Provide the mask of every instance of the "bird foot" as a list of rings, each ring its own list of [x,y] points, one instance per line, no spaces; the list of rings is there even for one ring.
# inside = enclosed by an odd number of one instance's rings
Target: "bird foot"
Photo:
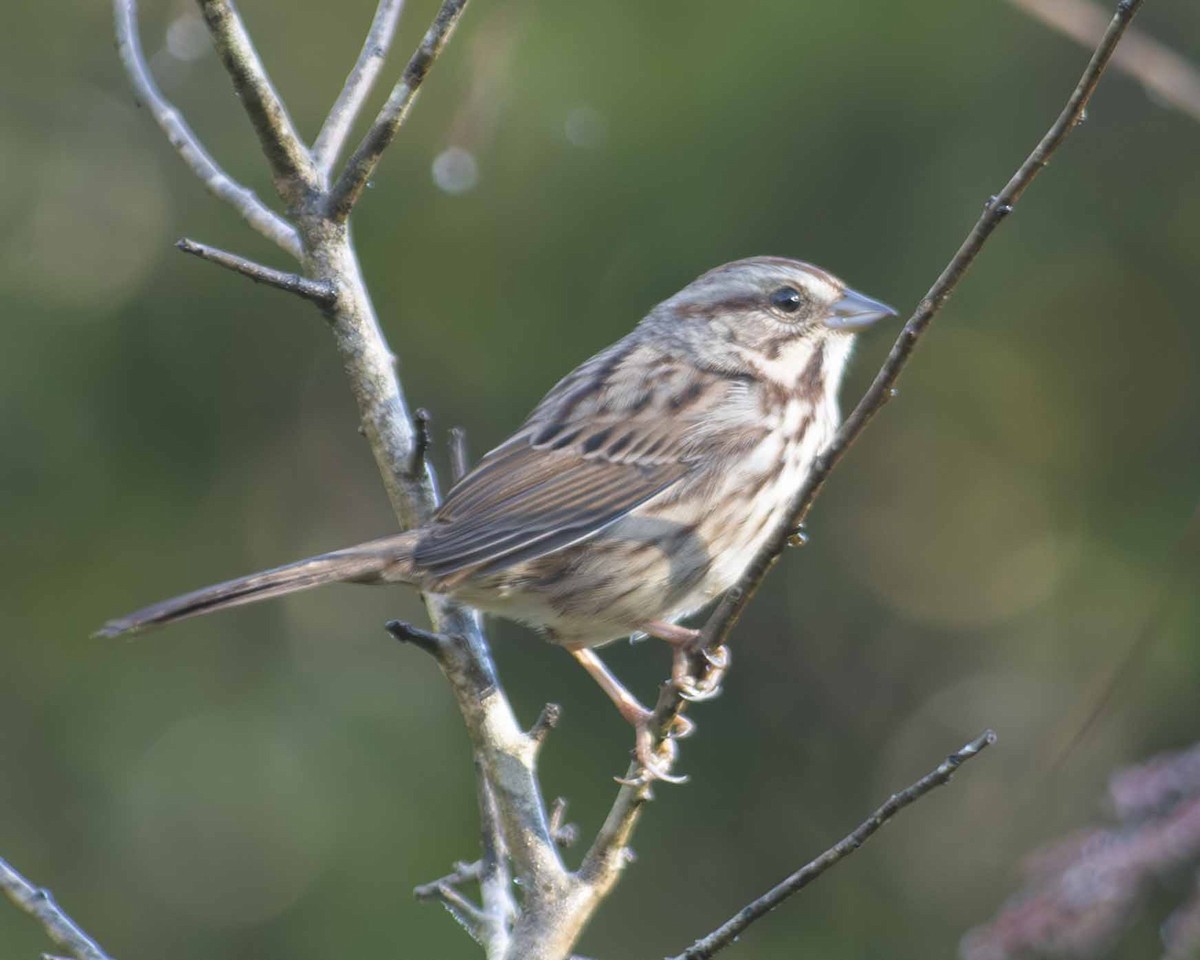
[[[693,672],[693,660],[692,651],[683,646],[676,647],[673,660],[672,673],[672,682],[681,697],[691,702],[700,702],[712,699],[721,693],[721,682],[728,668],[731,658],[728,648],[723,645],[711,650],[699,650],[704,665],[698,674]]]
[[[695,724],[678,713],[667,724],[665,736],[654,712],[644,706],[611,674],[593,651],[585,647],[568,647],[569,651],[608,695],[624,719],[635,728],[634,756],[639,767],[634,776],[627,779],[617,778],[618,782],[628,785],[645,785],[657,780],[673,783],[683,783],[688,778],[671,776],[670,769],[678,750],[674,741],[690,734]]]
[[[676,715],[664,737],[660,738],[653,712],[646,710],[642,716],[636,719],[629,717],[635,729],[635,746],[633,754],[639,768],[633,777],[616,777],[616,782],[628,786],[644,786],[657,781],[681,785],[689,780],[685,775],[676,776],[670,773],[678,752],[675,741],[692,734],[695,724],[681,715]]]
[[[721,682],[730,662],[730,655],[727,647],[723,645],[711,650],[698,648],[702,635],[701,631],[664,621],[652,621],[643,628],[645,632],[664,640],[671,645],[674,651],[672,670],[672,683],[683,698],[693,702],[709,700],[719,695]],[[697,674],[693,670],[693,659],[697,653],[706,663]]]

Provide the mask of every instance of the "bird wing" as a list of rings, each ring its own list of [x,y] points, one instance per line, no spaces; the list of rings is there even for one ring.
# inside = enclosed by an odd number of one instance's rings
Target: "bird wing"
[[[553,389],[514,436],[488,454],[452,489],[431,523],[422,532],[414,556],[416,566],[442,579],[471,572],[492,572],[557,550],[596,534],[651,499],[669,490],[697,468],[711,414],[733,390],[745,390],[746,383],[701,371],[653,347],[626,339],[583,364]]]

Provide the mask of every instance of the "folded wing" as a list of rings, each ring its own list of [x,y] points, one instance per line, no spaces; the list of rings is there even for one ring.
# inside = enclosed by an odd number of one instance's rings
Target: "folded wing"
[[[450,493],[419,541],[414,556],[416,566],[438,578],[453,579],[471,572],[492,572],[569,546],[596,534],[652,499],[665,494],[702,465],[705,435],[711,431],[712,413],[735,391],[745,392],[745,383],[697,369],[628,338],[585,363],[556,386],[512,438],[488,454]]]

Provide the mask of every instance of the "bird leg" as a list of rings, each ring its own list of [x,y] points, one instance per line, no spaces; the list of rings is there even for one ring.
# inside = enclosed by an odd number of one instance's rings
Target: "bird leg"
[[[593,651],[585,647],[567,647],[569,651],[610,698],[620,713],[635,729],[635,758],[644,770],[638,781],[662,780],[671,783],[683,783],[688,778],[673,776],[669,772],[676,753],[674,739],[686,735],[691,729],[691,723],[680,715],[676,718],[674,727],[661,742],[654,724],[654,713],[641,704],[608,669]]]
[[[697,650],[697,643],[701,636],[701,631],[664,621],[652,621],[641,627],[642,631],[665,641],[673,647],[672,682],[683,698],[692,701],[704,701],[719,695],[721,682],[730,662],[729,649],[723,645],[711,650]],[[698,676],[692,672],[692,655],[698,652],[702,655],[708,666]]]

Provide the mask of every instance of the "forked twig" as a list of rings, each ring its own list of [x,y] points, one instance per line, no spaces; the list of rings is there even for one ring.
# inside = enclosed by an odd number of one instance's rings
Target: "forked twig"
[[[429,70],[448,41],[466,6],[467,0],[444,0],[432,24],[405,69],[402,79],[393,90],[370,129],[347,163],[346,168],[330,193],[326,210],[335,222],[344,222],[372,175],[383,153],[395,138]]]
[[[387,57],[404,4],[404,0],[381,0],[357,60],[312,146],[313,159],[323,176],[328,177],[345,145],[354,123]]]
[[[114,0],[114,18],[118,52],[138,100],[145,105],[169,142],[196,177],[212,195],[232,206],[251,227],[298,260],[304,255],[296,228],[265,205],[254,192],[236,181],[214,160],[172,103],[163,96],[149,70],[141,44],[137,23],[137,0]]]
[[[258,138],[275,180],[276,188],[285,201],[294,203],[303,199],[303,189],[316,190],[319,185],[319,176],[310,154],[297,132],[284,104],[274,88],[232,0],[197,0],[219,56]]]

